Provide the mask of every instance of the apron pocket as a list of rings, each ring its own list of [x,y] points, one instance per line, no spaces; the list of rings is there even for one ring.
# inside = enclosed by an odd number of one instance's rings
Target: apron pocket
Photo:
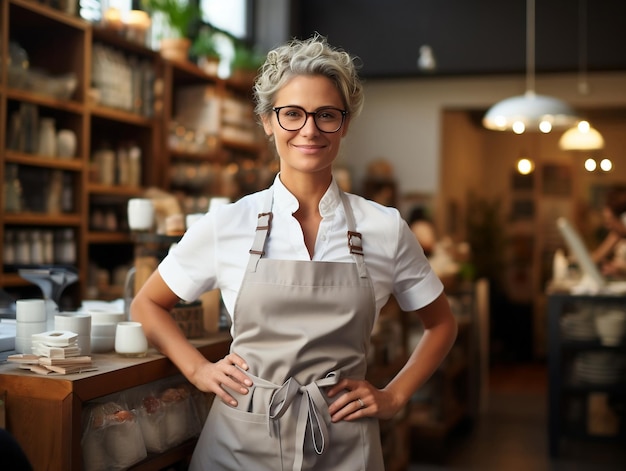
[[[198,443],[196,453],[202,453],[203,457],[202,461],[208,460],[212,465],[202,467],[207,470],[235,470],[276,471],[281,469],[281,454],[280,439],[276,436],[271,436],[268,429],[266,415],[235,410],[217,399],[213,405],[200,441]]]

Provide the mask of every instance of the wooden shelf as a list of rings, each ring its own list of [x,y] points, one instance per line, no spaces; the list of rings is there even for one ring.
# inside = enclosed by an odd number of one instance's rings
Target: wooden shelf
[[[35,2],[31,0],[9,0],[10,4],[25,10],[36,13],[31,19],[33,28],[37,27],[42,18],[46,18],[54,21],[55,22],[69,26],[73,28],[85,30],[90,27],[90,23],[75,16],[66,14],[58,9],[55,9],[41,3]]]
[[[53,97],[32,91],[9,88],[6,92],[7,98],[11,100],[31,103],[37,105],[60,110],[72,113],[79,114],[83,113],[84,107],[82,104],[74,101],[58,99]]]
[[[97,183],[90,182],[87,186],[87,192],[92,194],[113,195],[128,197],[140,196],[144,193],[145,189],[141,187],[136,187],[116,185],[108,185]]]
[[[122,36],[119,32],[113,29],[94,24],[92,30],[93,42],[102,42],[108,45],[114,46],[119,49],[144,56],[153,60],[156,60],[160,57],[157,51],[155,51],[143,45],[130,41]]]
[[[119,109],[103,106],[96,104],[91,104],[87,107],[93,116],[110,120],[143,127],[151,127],[155,125],[155,120],[138,114]]]
[[[73,171],[82,171],[84,167],[82,160],[79,158],[68,159],[52,158],[47,158],[43,156],[23,153],[7,150],[5,153],[5,161],[11,163],[55,169]]]
[[[87,242],[91,244],[127,244],[132,242],[131,234],[128,232],[97,232],[91,231],[87,233]]]
[[[4,213],[4,225],[35,225],[58,226],[80,226],[82,221],[80,215],[76,214],[54,214],[32,213]]]

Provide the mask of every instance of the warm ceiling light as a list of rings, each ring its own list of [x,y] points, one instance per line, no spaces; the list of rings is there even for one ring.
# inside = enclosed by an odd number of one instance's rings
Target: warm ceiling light
[[[592,158],[589,158],[585,160],[584,166],[586,170],[590,172],[595,171],[597,165],[596,161]]]
[[[605,158],[600,161],[600,169],[606,172],[611,171],[612,167],[612,162],[610,159],[606,158]]]
[[[577,126],[567,130],[561,137],[559,141],[559,147],[563,150],[584,150],[582,151],[601,149],[604,147],[604,140],[601,134],[586,121],[580,121]]]
[[[534,163],[531,159],[525,158],[520,158],[517,163],[517,169],[519,173],[523,175],[527,175],[533,172],[534,168]]]
[[[505,99],[495,104],[488,110],[483,119],[483,125],[488,129],[500,131],[513,131],[519,135],[526,130],[540,130],[545,133],[549,132],[553,129],[565,129],[573,125],[579,119],[571,107],[563,101],[553,97],[542,95],[537,95],[534,90],[535,74],[535,0],[527,0],[526,65],[526,91],[524,95],[516,96]]]

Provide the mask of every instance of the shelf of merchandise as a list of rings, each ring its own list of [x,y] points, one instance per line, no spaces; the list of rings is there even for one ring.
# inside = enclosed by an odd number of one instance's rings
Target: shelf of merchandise
[[[626,439],[626,419],[620,409],[626,402],[626,383],[623,365],[620,380],[612,383],[607,381],[592,382],[578,378],[574,371],[574,365],[577,357],[586,352],[601,352],[612,356],[614,361],[626,366],[626,342],[623,338],[620,344],[608,346],[603,345],[599,338],[580,340],[568,338],[562,332],[562,320],[565,315],[577,312],[577,308],[588,307],[594,316],[608,308],[626,309],[626,295],[574,295],[559,293],[550,293],[548,297],[548,361],[549,383],[548,432],[549,452],[551,457],[559,456],[562,440],[569,439],[623,444]],[[590,402],[593,396],[604,396],[617,406],[612,412],[610,404],[606,412],[611,418],[595,416],[590,409]],[[613,430],[600,433],[592,430],[591,424],[593,420],[606,421]],[[603,374],[601,368],[597,374]]]
[[[77,244],[81,244],[84,225],[83,218],[83,204],[80,197],[82,190],[82,175],[86,168],[84,151],[85,137],[85,100],[87,87],[85,65],[85,57],[88,46],[89,23],[39,3],[25,0],[3,0],[1,6],[1,44],[0,60],[5,64],[10,64],[8,42],[15,41],[28,53],[29,70],[38,69],[55,76],[71,73],[77,78],[77,86],[72,96],[66,99],[55,96],[42,90],[43,84],[27,90],[18,70],[3,66],[0,82],[0,145],[3,150],[0,162],[0,177],[5,180],[7,164],[16,165],[18,175],[26,172],[40,180],[60,171],[72,184],[71,209],[58,213],[39,205],[15,211],[5,211],[7,203],[4,192],[0,200],[3,216],[0,226],[0,237],[4,242],[8,232],[72,229]],[[23,148],[12,148],[14,142],[10,142],[13,117],[18,115],[23,106],[30,106],[38,115],[53,118],[57,129],[69,129],[77,135],[77,151],[73,158],[63,160],[35,154],[33,147]],[[3,252],[0,256],[0,286],[18,298],[21,293],[33,294],[33,285],[20,278],[15,272],[8,271]],[[35,195],[39,201],[46,201],[45,186],[31,183],[21,192],[30,196]],[[67,289],[69,297],[77,301],[84,286],[81,281]],[[76,266],[80,272],[86,268],[86,260],[79,256],[76,260]],[[47,31],[45,36],[33,34],[33,31]],[[63,51],[63,54],[51,54],[50,51]],[[37,132],[33,125],[32,132]]]

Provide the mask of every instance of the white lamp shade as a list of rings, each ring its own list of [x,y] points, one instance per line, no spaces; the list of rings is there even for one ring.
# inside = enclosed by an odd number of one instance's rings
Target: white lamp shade
[[[561,137],[559,141],[559,148],[563,150],[577,150],[584,151],[602,149],[604,146],[604,141],[603,136],[586,122],[583,121],[578,125],[567,130]]]
[[[552,129],[563,129],[571,126],[580,119],[571,107],[563,101],[553,97],[541,95],[529,91],[522,95],[516,96],[505,99],[495,104],[488,110],[483,119],[483,125],[488,129],[502,131],[513,131],[520,133],[526,131],[538,131],[542,123],[547,125],[547,130],[541,129],[544,132],[548,132]]]

